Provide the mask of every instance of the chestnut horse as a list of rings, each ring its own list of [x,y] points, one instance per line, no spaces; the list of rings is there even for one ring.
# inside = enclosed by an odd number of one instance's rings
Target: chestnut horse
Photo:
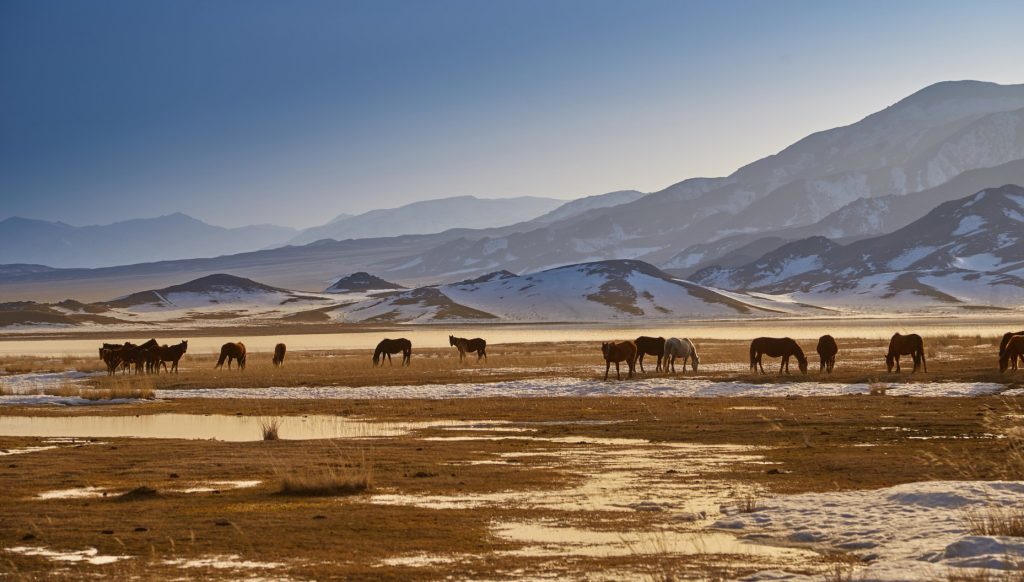
[[[155,365],[155,370],[158,374],[161,364],[166,371],[166,362],[169,361],[173,363],[169,372],[178,373],[178,365],[180,360],[187,351],[187,340],[184,340],[178,344],[173,346],[160,346],[153,348]]]
[[[286,351],[286,345],[283,343],[278,343],[275,347],[272,362],[275,367],[282,365],[285,357]]]
[[[231,369],[232,360],[237,360],[239,370],[244,370],[246,362],[246,346],[241,342],[231,342],[223,344],[221,349],[219,358],[215,368],[221,368],[226,359],[227,361],[228,369]]]
[[[1018,369],[1018,358],[1024,365],[1024,334],[1019,335],[1014,335],[1009,338],[1000,358],[999,363],[1000,372],[1005,372],[1011,365],[1014,372]]]
[[[450,342],[450,346],[454,346],[458,349],[460,362],[464,359],[467,352],[472,353],[477,353],[478,357],[478,361],[482,358],[486,358],[486,341],[481,338],[476,338],[470,339],[457,337],[450,335],[449,338]]]
[[[665,347],[665,338],[659,337],[640,336],[635,341],[637,349],[637,356],[641,372],[645,373],[643,365],[643,359],[645,355],[655,356],[657,359],[656,372],[661,371]]]
[[[891,338],[888,350],[885,359],[888,373],[892,373],[894,365],[896,373],[901,373],[900,360],[900,355],[911,355],[914,362],[913,373],[917,372],[919,367],[923,367],[923,371],[927,373],[927,367],[922,337],[917,334],[902,335],[896,332]]]
[[[634,341],[625,341],[621,342],[606,342],[602,343],[602,351],[606,364],[606,372],[604,378],[607,381],[611,363],[614,362],[616,366],[617,379],[621,380],[620,369],[620,362],[626,361],[629,369],[628,377],[633,377],[635,370],[635,364],[637,357],[637,347]]]
[[[839,350],[838,346],[833,336],[829,335],[824,335],[819,338],[816,348],[820,361],[820,368],[819,372],[824,371],[831,375],[835,364],[836,356]]]
[[[767,355],[771,357],[781,357],[779,376],[784,372],[789,373],[789,359],[794,356],[797,360],[799,368],[802,373],[807,374],[807,360],[801,348],[795,341],[788,337],[782,338],[759,337],[751,342],[749,354],[750,360],[750,369],[755,372],[760,368],[760,373],[765,374],[762,363],[762,356]]]
[[[406,366],[410,365],[412,345],[410,340],[402,337],[397,339],[383,339],[376,347],[373,357],[373,366],[382,365],[381,357],[383,353],[387,358],[390,365],[392,364],[391,355],[400,352],[403,354],[402,365]]]

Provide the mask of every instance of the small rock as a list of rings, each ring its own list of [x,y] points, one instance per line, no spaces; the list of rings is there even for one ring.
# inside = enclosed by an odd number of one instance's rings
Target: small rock
[[[23,541],[30,541],[36,539],[35,535],[31,533],[28,533],[21,537],[22,542]]]
[[[113,535],[115,531],[108,529],[101,531],[101,534],[108,535]]]
[[[677,474],[680,472],[674,469],[670,469],[665,471],[665,474]]]
[[[426,472],[422,471],[419,471],[412,476],[415,478],[427,478],[436,476],[436,474]]]
[[[324,515],[317,515],[313,516],[314,521],[315,520],[324,520],[328,518]]]
[[[139,526],[141,527],[139,527],[134,528],[135,533],[136,532],[147,532],[148,530],[148,528]]]
[[[179,475],[176,473],[170,473],[168,478],[175,479],[179,478]]]
[[[221,519],[222,520],[217,520],[213,523],[217,526],[230,526],[231,522],[230,521]]]

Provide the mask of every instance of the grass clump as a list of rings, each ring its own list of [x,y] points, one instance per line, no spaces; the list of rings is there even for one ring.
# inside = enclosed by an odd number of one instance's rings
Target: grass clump
[[[963,518],[968,531],[973,535],[988,536],[1001,536],[1024,537],[1024,508],[1018,507],[1007,508],[999,507],[989,507],[982,510],[970,510],[965,512]]]
[[[279,431],[282,421],[280,418],[275,417],[273,418],[260,419],[259,425],[263,441],[274,441],[279,440]]]
[[[359,463],[340,463],[311,467],[304,467],[281,472],[279,494],[295,496],[339,496],[359,494],[370,490],[373,485],[373,471],[363,458]]]

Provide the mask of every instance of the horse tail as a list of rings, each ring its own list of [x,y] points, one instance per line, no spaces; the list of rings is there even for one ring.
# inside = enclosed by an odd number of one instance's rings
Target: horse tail
[[[927,373],[927,365],[926,360],[925,351],[922,344],[920,355],[924,373]]]
[[[751,369],[756,371],[756,357],[757,351],[754,344],[752,342],[749,351],[750,370]]]

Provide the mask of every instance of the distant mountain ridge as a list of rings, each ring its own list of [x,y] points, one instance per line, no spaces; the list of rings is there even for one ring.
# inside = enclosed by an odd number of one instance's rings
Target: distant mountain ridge
[[[95,267],[184,258],[233,254],[283,242],[295,234],[295,230],[271,225],[258,225],[233,228],[214,226],[181,213],[175,213],[155,218],[127,220],[106,225],[76,227],[62,223],[13,217],[0,221],[0,263],[36,263],[50,267]]]

